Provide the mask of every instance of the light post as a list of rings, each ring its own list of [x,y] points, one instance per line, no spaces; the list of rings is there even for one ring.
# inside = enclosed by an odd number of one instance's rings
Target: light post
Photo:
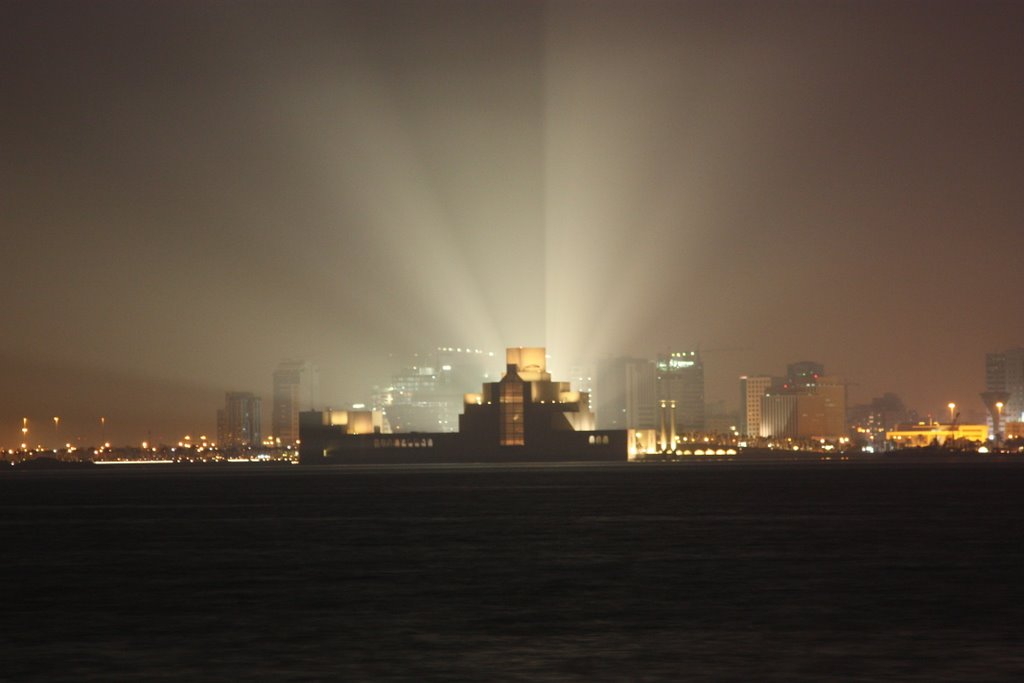
[[[950,412],[950,425],[952,425],[954,421],[954,412],[956,407],[956,403],[950,402],[947,406]]]

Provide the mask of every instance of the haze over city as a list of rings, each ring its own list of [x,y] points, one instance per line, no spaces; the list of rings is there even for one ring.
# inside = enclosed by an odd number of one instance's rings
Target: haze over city
[[[0,339],[5,388],[0,400],[0,446],[15,441],[24,416],[43,423],[59,415],[67,433],[96,438],[98,415],[109,419],[111,441],[213,429],[213,415],[228,389],[269,394],[271,372],[283,359],[302,358],[319,365],[322,403],[340,405],[367,399],[372,385],[388,378],[398,355],[439,346],[547,346],[554,374],[604,356],[700,347],[706,351],[707,400],[736,404],[741,373],[779,374],[792,361],[814,359],[851,383],[851,403],[892,390],[921,413],[941,414],[949,400],[981,413],[985,353],[1024,344],[1024,324],[1014,305],[1022,286],[1024,110],[1024,6],[1014,3],[514,2],[213,3],[209,2],[5,2],[0,26],[0,120],[5,332]]]

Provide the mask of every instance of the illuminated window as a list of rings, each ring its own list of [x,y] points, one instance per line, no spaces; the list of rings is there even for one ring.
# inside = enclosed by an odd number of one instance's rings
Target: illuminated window
[[[525,444],[523,419],[524,413],[523,384],[510,382],[500,384],[499,407],[499,444],[503,446],[521,446]]]

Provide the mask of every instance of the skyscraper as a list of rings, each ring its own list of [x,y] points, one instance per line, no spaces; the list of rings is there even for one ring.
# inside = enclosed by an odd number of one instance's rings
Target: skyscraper
[[[677,433],[703,431],[705,426],[704,369],[697,351],[682,351],[659,356],[656,367],[657,371],[658,400],[675,401],[675,426]]]
[[[299,440],[299,412],[313,409],[318,400],[318,373],[316,367],[305,361],[287,361],[280,364],[273,374],[273,399],[272,432],[275,441],[284,446],[293,445]]]
[[[261,444],[261,398],[250,392],[227,392],[225,396],[225,407],[218,411],[218,445],[229,447],[252,446]]]
[[[657,397],[657,376],[654,362],[638,359],[626,364],[625,369],[625,404],[626,428],[635,429],[654,429],[657,425],[658,404]]]
[[[1003,419],[1005,423],[1024,422],[1024,348],[1018,347],[1004,351],[986,354],[986,390],[994,392],[1006,392],[1010,395],[1003,407]],[[988,419],[991,427],[991,418]]]
[[[604,359],[598,363],[594,395],[596,419],[600,429],[653,428],[657,427],[657,381],[654,362],[646,359],[626,357]]]

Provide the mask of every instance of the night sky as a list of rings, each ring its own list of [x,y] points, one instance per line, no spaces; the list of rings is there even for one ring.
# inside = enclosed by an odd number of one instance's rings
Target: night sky
[[[65,440],[96,441],[99,415],[107,416],[111,440],[178,439],[186,431],[211,431],[225,390],[256,390],[269,405],[271,371],[284,358],[306,358],[321,366],[324,404],[369,400],[369,385],[386,380],[397,354],[435,346],[547,345],[557,379],[575,363],[617,352],[651,356],[670,348],[704,348],[709,399],[736,408],[740,373],[781,374],[788,362],[810,358],[850,381],[853,403],[892,390],[922,413],[941,414],[949,400],[980,412],[985,352],[1024,344],[1021,261],[1024,244],[1024,4],[980,2],[404,2],[1,2],[0,14],[0,220],[3,225],[0,447],[17,443],[24,415],[44,435],[59,414]]]

